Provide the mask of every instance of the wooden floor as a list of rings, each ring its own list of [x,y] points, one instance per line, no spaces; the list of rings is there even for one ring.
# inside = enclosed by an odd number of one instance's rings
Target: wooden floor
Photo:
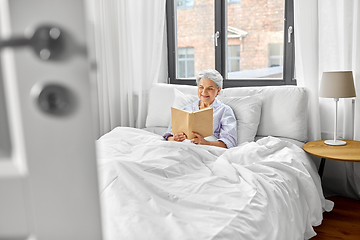
[[[343,197],[333,196],[335,197],[328,197],[327,199],[331,200],[335,203],[334,208],[331,212],[324,212],[323,215],[324,218],[322,224],[319,226],[314,228],[318,235],[310,240],[316,240],[347,239],[353,239],[360,240],[360,201],[355,200]]]

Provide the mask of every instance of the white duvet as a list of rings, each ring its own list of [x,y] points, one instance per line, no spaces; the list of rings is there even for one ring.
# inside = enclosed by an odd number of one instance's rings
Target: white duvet
[[[195,145],[191,143],[163,141],[161,136],[139,129],[119,127],[106,134],[97,141],[100,186],[103,220],[104,238],[108,240],[123,239],[180,239],[245,239],[288,240],[307,239],[316,235],[312,227],[321,224],[323,210],[331,211],[333,203],[324,199],[319,178],[314,165],[302,149],[291,143],[272,137],[268,137],[227,150],[216,147]]]

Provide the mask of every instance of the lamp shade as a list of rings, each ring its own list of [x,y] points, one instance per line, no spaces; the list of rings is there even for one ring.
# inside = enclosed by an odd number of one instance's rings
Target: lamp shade
[[[356,97],[356,94],[354,84],[352,71],[333,71],[331,72],[323,72],[322,79],[320,87],[320,91],[319,95],[320,97],[329,98],[343,98]]]

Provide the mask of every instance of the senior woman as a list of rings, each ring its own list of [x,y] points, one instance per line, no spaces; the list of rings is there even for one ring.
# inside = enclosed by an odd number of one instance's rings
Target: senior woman
[[[212,141],[206,140],[203,136],[195,132],[193,133],[196,137],[190,140],[192,143],[204,145],[209,145],[227,148],[235,147],[237,144],[237,126],[235,116],[233,111],[229,106],[222,103],[216,98],[222,89],[223,79],[220,73],[213,69],[203,70],[196,78],[196,82],[198,87],[198,100],[184,107],[183,109],[191,112],[209,107],[213,109],[213,136],[218,140]],[[183,141],[188,138],[183,132],[176,133],[172,133],[172,128],[170,124],[169,130],[163,135],[165,140],[172,141]]]

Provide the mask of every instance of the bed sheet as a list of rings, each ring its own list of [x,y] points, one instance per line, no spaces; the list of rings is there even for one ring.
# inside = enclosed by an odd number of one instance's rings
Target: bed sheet
[[[119,127],[106,134],[97,141],[97,145],[104,239],[267,239],[286,240],[307,239],[316,235],[312,227],[321,224],[323,210],[330,211],[334,203],[324,199],[319,178],[314,165],[302,149],[291,143],[272,137],[268,137],[230,149],[208,146],[202,146],[189,143],[164,141],[161,136],[141,129]]]

